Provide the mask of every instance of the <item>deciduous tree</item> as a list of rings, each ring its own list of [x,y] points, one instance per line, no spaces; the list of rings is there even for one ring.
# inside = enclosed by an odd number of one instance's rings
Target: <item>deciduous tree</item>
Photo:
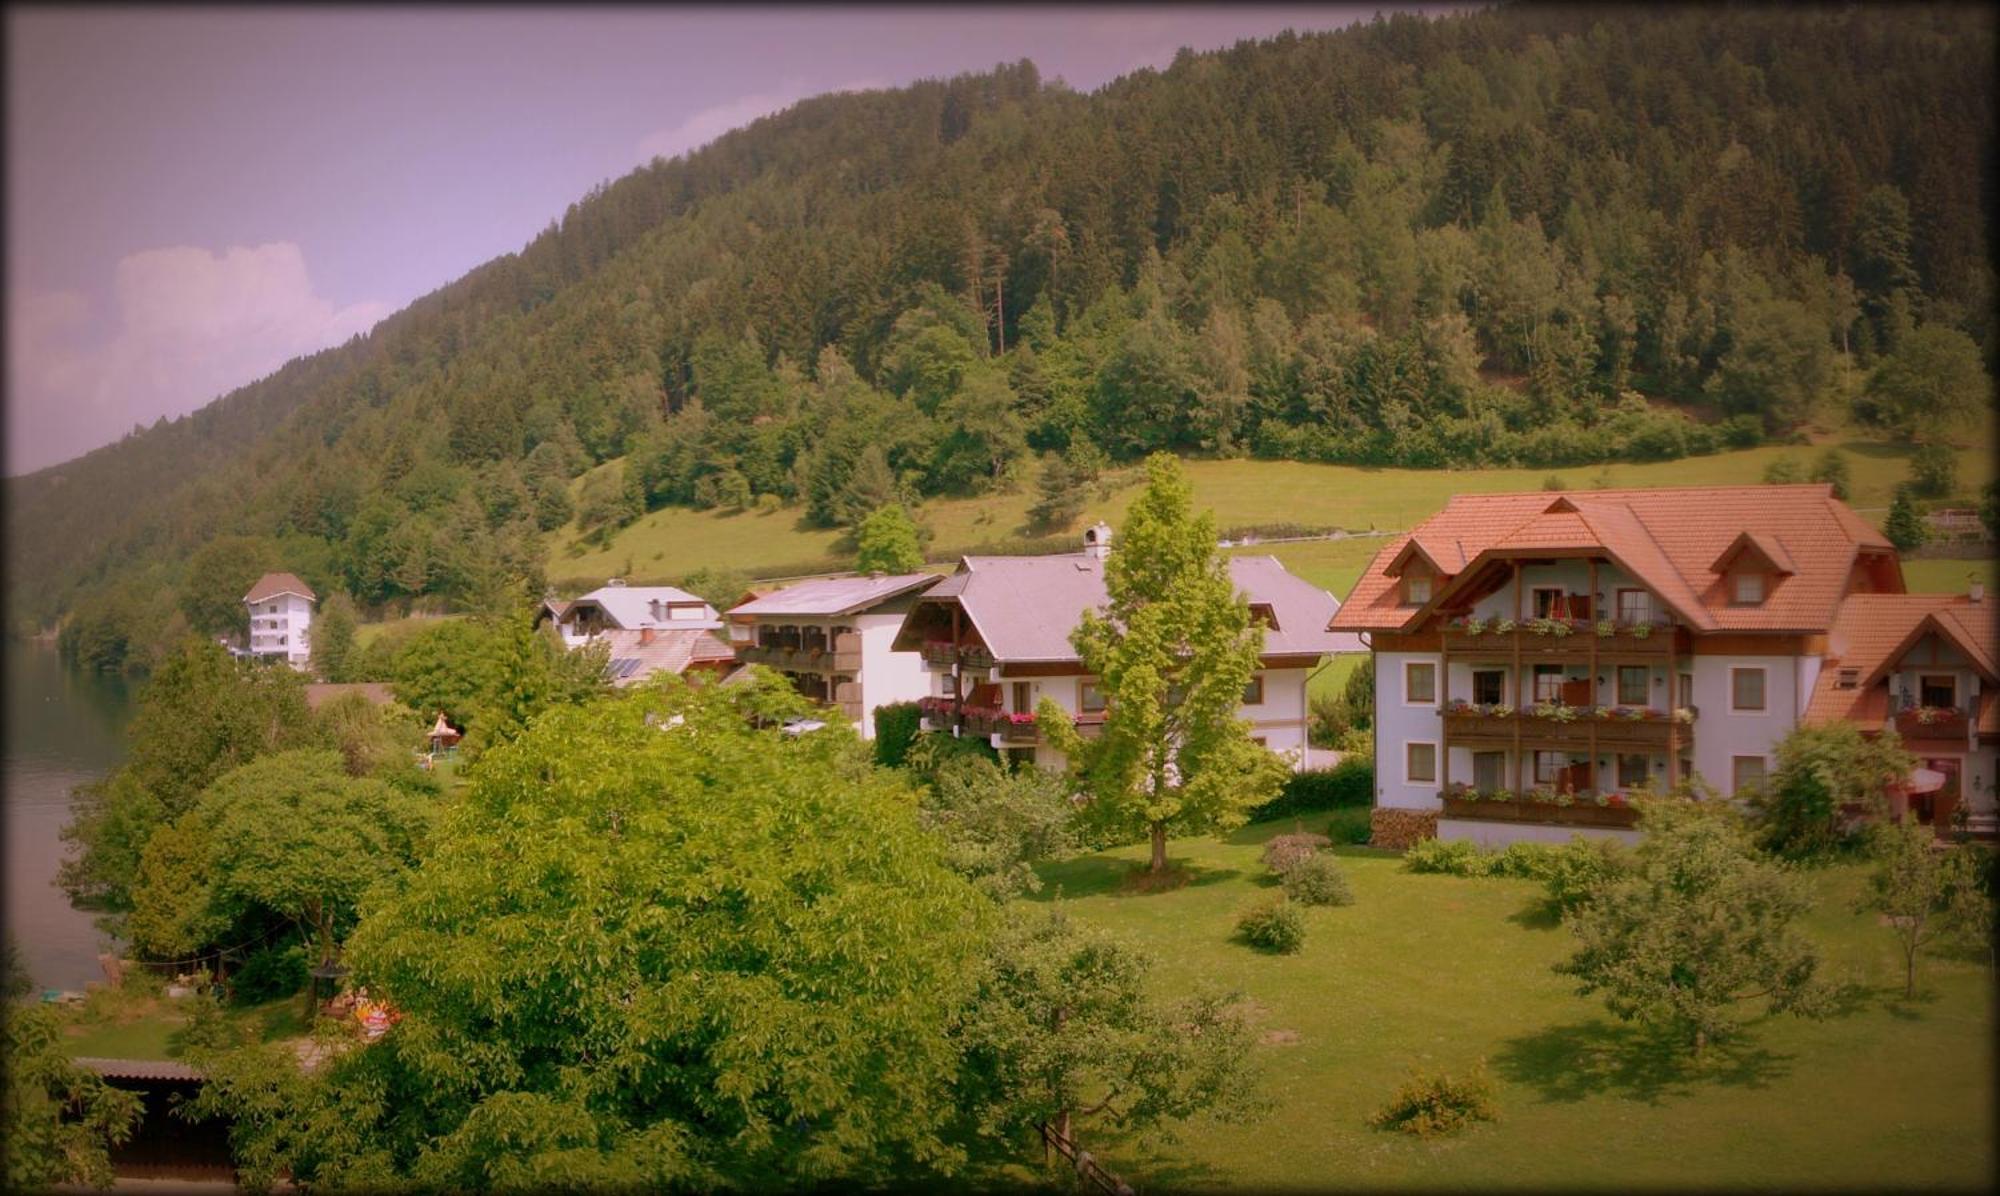
[[[1071,638],[1087,672],[1100,678],[1108,709],[1100,737],[1084,740],[1059,708],[1045,698],[1037,716],[1052,744],[1065,753],[1078,786],[1089,796],[1079,816],[1100,832],[1145,834],[1151,839],[1151,870],[1165,872],[1169,835],[1211,833],[1239,825],[1248,809],[1273,797],[1283,780],[1284,764],[1250,739],[1248,724],[1237,716],[1241,698],[1260,662],[1263,639],[1218,552],[1213,516],[1193,514],[1191,489],[1178,462],[1162,453],[1146,461],[1147,487],[1135,500],[1104,568],[1109,603],[1103,611],[1087,611]]]

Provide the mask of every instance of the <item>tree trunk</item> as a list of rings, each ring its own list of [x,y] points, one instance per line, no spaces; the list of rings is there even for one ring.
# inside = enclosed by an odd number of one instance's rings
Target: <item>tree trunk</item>
[[[1697,1029],[1694,1041],[1694,1059],[1699,1062],[1703,1057],[1707,1041],[1707,1032],[1703,1029]]]
[[[1167,869],[1167,841],[1166,826],[1164,822],[1155,822],[1150,825],[1151,856],[1150,871],[1156,875],[1165,873]]]

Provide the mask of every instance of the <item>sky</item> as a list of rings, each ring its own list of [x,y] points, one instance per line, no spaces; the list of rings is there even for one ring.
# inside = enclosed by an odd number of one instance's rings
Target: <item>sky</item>
[[[1376,5],[1287,7],[666,8],[207,8],[9,7],[6,16],[6,474],[15,475],[67,460],[161,417],[181,416],[303,354],[341,342],[490,258],[518,250],[592,187],[658,156],[672,157],[810,94],[899,85],[1029,58],[1047,78],[1088,92],[1133,69],[1167,66],[1182,45],[1206,50],[1285,30],[1334,29],[1373,16]]]

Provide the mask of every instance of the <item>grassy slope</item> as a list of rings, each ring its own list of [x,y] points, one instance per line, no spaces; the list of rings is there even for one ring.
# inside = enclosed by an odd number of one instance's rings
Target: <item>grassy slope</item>
[[[106,995],[73,1015],[64,1044],[69,1055],[162,1061],[180,1056],[178,1033],[186,1019],[180,1002],[140,993]],[[262,1042],[304,1035],[301,997],[293,996],[246,1007],[227,1007],[225,1018],[249,1037]]]
[[[1770,461],[1789,456],[1808,468],[1820,449],[1768,447],[1663,463],[1579,467],[1561,470],[1420,471],[1242,460],[1188,462],[1198,504],[1214,511],[1220,528],[1289,523],[1352,529],[1404,530],[1435,512],[1455,493],[1539,489],[1552,473],[1570,488],[1748,483],[1760,481]],[[844,568],[852,555],[835,530],[803,528],[797,508],[727,513],[668,508],[650,513],[620,532],[604,550],[580,547],[573,526],[552,535],[547,574],[557,584],[622,575],[637,583],[670,581],[704,565],[766,576]],[[933,530],[932,552],[943,555],[1020,535],[1033,494],[1026,492],[926,503],[921,515]],[[1907,449],[1848,437],[1837,442],[1852,464],[1854,506],[1878,521],[1885,513],[1894,486],[1907,476]],[[1344,595],[1373,550],[1373,540],[1352,543],[1273,546],[1268,549],[1337,595]],[[1077,527],[1099,518],[1118,523],[1137,490],[1136,470],[1120,472],[1107,499],[1093,497]],[[1993,464],[1983,449],[1961,452],[1960,489],[1969,495],[1993,476]],[[1951,588],[1963,583],[1961,568]],[[599,469],[623,468],[612,461]]]
[[[1273,1109],[1250,1124],[1194,1123],[1175,1145],[1085,1140],[1140,1189],[1151,1187],[1719,1187],[1724,1186],[1973,1187],[1992,1175],[1991,977],[1976,963],[1927,961],[1919,1000],[1903,1003],[1891,937],[1870,918],[1848,912],[1863,880],[1856,867],[1813,874],[1821,899],[1809,925],[1830,966],[1872,987],[1858,1008],[1824,1022],[1764,1021],[1702,1074],[1651,1051],[1549,968],[1571,950],[1569,933],[1532,915],[1538,890],[1531,882],[1406,875],[1395,859],[1360,848],[1341,852],[1357,899],[1351,907],[1308,911],[1308,944],[1296,957],[1265,956],[1229,940],[1236,912],[1264,892],[1257,845],[1290,822],[1243,829],[1225,841],[1177,841],[1173,854],[1198,868],[1192,885],[1171,893],[1140,897],[1118,893],[1119,879],[1143,849],[1124,849],[1045,868],[1044,900],[1060,894],[1074,917],[1106,927],[1155,956],[1157,991],[1174,995],[1202,982],[1228,984],[1253,1001],[1260,1032],[1293,1031],[1298,1041],[1255,1048]],[[1496,1085],[1499,1120],[1454,1138],[1425,1142],[1370,1130],[1364,1119],[1388,1100],[1411,1066],[1462,1070],[1484,1057]]]

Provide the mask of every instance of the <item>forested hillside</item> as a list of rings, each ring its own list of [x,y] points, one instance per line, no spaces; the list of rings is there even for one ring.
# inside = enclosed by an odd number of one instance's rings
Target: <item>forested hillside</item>
[[[821,97],[594,191],[526,247],[421,300],[354,343],[299,361],[195,414],[8,485],[10,612],[15,628],[73,612],[101,665],[136,657],[182,621],[209,632],[228,612],[190,592],[222,535],[238,571],[269,561],[369,606],[420,594],[473,603],[518,583],[538,588],[542,535],[574,519],[607,531],[655,506],[785,504],[814,526],[849,525],[881,504],[1019,485],[1040,453],[1073,476],[1153,450],[1427,467],[1666,459],[1784,435],[1825,404],[1842,354],[1868,375],[1854,414],[1900,437],[1950,438],[1953,410],[1987,404],[1994,335],[1987,231],[1995,172],[1990,11],[1943,9],[1509,9],[1436,20],[1399,16],[1333,34],[1284,37],[1179,59],[1084,95],[1041,79],[1030,63],[888,91]],[[616,456],[627,461],[571,498],[571,479]]]

